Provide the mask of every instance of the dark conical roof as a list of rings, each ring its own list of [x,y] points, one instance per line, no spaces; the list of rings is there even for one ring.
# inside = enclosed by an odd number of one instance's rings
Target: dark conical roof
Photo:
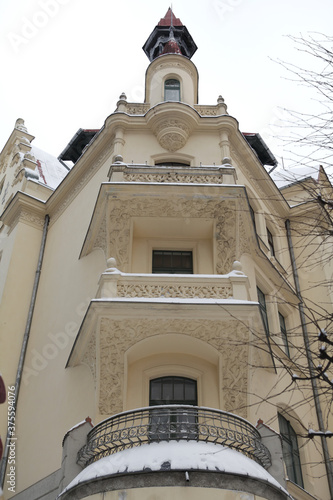
[[[143,47],[143,49],[150,61],[152,61],[162,54],[167,54],[169,53],[182,55],[190,59],[197,49],[196,45],[186,27],[182,23],[179,18],[176,18],[170,7],[163,19],[162,17],[147,40]]]

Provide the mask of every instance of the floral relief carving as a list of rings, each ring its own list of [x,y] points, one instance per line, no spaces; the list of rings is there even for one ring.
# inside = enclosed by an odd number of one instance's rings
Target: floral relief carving
[[[44,223],[44,217],[34,213],[29,212],[28,210],[24,210],[22,209],[15,217],[15,219],[11,222],[10,227],[8,234],[10,234],[19,222],[23,222],[35,228],[39,229],[43,229]]]
[[[224,208],[223,213],[218,214],[216,228],[216,235],[218,255],[218,259],[216,267],[217,274],[223,274],[229,272],[232,268],[232,264],[236,257],[236,205],[233,201],[228,204],[224,204]]]
[[[182,174],[174,172],[167,172],[163,174],[147,174],[149,173],[130,174],[124,173],[124,180],[127,182],[150,182],[173,183],[192,183],[201,184],[205,183],[214,184],[223,184],[223,175],[196,175]]]
[[[128,114],[133,115],[142,115],[146,114],[150,107],[149,105],[137,104],[127,104],[126,110]]]
[[[231,412],[236,410],[239,415],[246,417],[247,388],[248,338],[246,326],[235,320],[224,321],[192,320],[139,319],[115,320],[102,317],[100,329],[100,381],[99,410],[101,414],[106,415],[117,413],[123,411],[124,385],[124,359],[125,351],[141,340],[159,334],[177,333],[191,336],[204,341],[211,345],[219,351],[222,357],[222,378],[220,382],[223,393],[224,409]]]
[[[156,72],[164,68],[176,68],[185,70],[190,76],[193,76],[193,71],[187,66],[179,62],[175,63],[176,62],[172,63],[170,61],[159,64],[156,70]]]
[[[232,297],[232,287],[227,285],[225,286],[197,286],[175,285],[158,285],[136,284],[131,285],[127,284],[118,284],[117,289],[117,297],[148,297],[159,298],[157,297],[172,298],[178,297],[187,298],[215,298],[224,299]]]
[[[243,209],[239,209],[238,222],[238,233],[237,238],[239,249],[238,247],[237,257],[238,261],[244,253],[250,253],[250,238],[252,238],[253,232],[252,227],[249,228],[249,212],[248,208],[244,205]]]
[[[170,133],[165,133],[159,137],[159,142],[162,147],[167,150],[171,152],[177,151],[177,150],[183,148],[186,143],[187,139],[188,138],[179,133],[174,132]]]
[[[219,113],[217,107],[198,106],[195,106],[195,108],[199,113],[202,116],[217,116]]]
[[[216,270],[217,274],[225,274],[231,271],[233,261],[235,260],[236,244],[236,207],[235,202],[228,200],[219,201],[211,199],[207,200],[178,199],[154,199],[145,198],[141,199],[113,200],[110,203],[110,215],[109,222],[110,226],[108,243],[109,247],[107,256],[116,258],[117,268],[123,272],[128,272],[129,260],[130,234],[130,227],[131,217],[139,215],[149,217],[182,217],[186,218],[197,217],[209,217],[217,219],[216,230],[217,258]]]
[[[186,124],[186,123],[180,120],[174,119],[168,119],[170,120],[166,120],[158,125],[155,130],[156,134],[158,134],[162,131],[167,128],[177,128],[182,130],[187,134],[189,134],[190,130],[190,129]]]

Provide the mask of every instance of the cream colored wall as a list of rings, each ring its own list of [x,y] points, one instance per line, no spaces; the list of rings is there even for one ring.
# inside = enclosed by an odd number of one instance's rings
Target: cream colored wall
[[[258,324],[252,323],[253,337],[249,363],[250,369],[249,375],[250,385],[248,398],[248,420],[254,424],[259,418],[279,433],[279,427],[277,419],[277,408],[284,409],[296,432],[300,435],[306,435],[306,430],[317,424],[317,419],[310,382],[298,382],[299,391],[291,381],[291,373],[303,374],[296,367],[302,365],[307,366],[306,358],[299,354],[304,351],[299,312],[297,302],[293,305],[279,289],[273,284],[273,276],[265,272],[253,262],[253,258],[249,255],[243,255],[242,260],[243,267],[249,275],[251,299],[257,300],[256,285],[260,287],[266,295],[270,335],[277,372],[273,369],[271,360],[268,350],[266,343],[256,348],[255,343],[258,336]],[[322,454],[319,438],[312,442],[305,438],[299,438],[299,442],[304,483],[305,489],[315,496],[324,499],[329,497],[326,484],[321,484],[319,489],[315,477],[324,476],[326,472],[321,459]],[[289,334],[291,360],[284,352],[282,340],[279,334],[278,309],[285,315],[287,330]],[[325,294],[319,293],[316,300],[325,303]],[[324,410],[327,405],[323,400]],[[292,364],[295,359],[296,365]]]
[[[25,488],[61,467],[61,443],[64,435],[68,429],[88,416],[95,420],[95,391],[91,371],[84,365],[74,369],[64,369],[78,329],[91,299],[96,293],[99,277],[106,267],[106,261],[102,251],[96,250],[86,257],[79,259],[80,253],[100,184],[106,179],[109,162],[107,158],[105,163],[88,185],[87,184],[55,222],[51,213],[41,277],[33,320],[28,351],[25,361],[17,415],[17,433],[19,445],[17,447],[17,492]],[[16,240],[15,244],[16,252],[21,254],[20,258],[16,257],[16,279],[18,267],[23,265],[23,271],[34,275],[35,265],[24,266],[28,254],[26,249],[22,260],[23,249],[29,248],[34,241],[22,235],[24,241]],[[16,293],[31,293],[31,287],[22,288]],[[12,298],[11,302],[15,310],[17,301]]]
[[[192,106],[197,103],[197,88],[198,76],[196,67],[191,61],[181,56],[167,54],[169,55],[163,55],[153,61],[147,69],[146,78],[146,93],[145,102],[148,102],[152,107],[157,104],[164,101],[164,84],[165,80],[174,78],[179,80],[181,86],[180,91],[181,97],[181,101]]]
[[[23,337],[25,331],[35,274],[37,266],[41,237],[41,230],[23,223],[19,223],[7,238],[0,264],[1,287],[0,314],[1,321],[0,328],[1,333],[0,356],[0,366],[6,388],[15,384],[17,368]],[[0,433],[4,441],[7,431],[7,403],[0,405]]]
[[[122,149],[123,162],[132,163],[154,165],[155,162],[166,161],[189,162],[193,165],[199,166],[201,162],[204,165],[221,165],[222,159],[222,153],[219,144],[220,140],[218,131],[213,131],[208,134],[199,133],[194,131],[189,137],[184,147],[177,151],[172,153],[167,153],[165,149],[161,147],[152,131],[146,129],[139,131],[127,130],[124,137],[125,143]]]
[[[149,380],[163,376],[172,375],[191,378],[197,381],[198,397],[198,405],[222,409],[220,380],[220,356],[217,351],[203,342],[188,336],[170,333],[166,336],[161,334],[139,342],[125,353],[125,410],[149,406]]]
[[[132,228],[133,240],[131,253],[132,257],[131,273],[150,273],[152,269],[152,250],[189,250],[193,252],[193,267],[194,274],[214,274],[213,248],[214,224],[212,219],[192,218],[186,217],[182,218],[172,217],[173,218],[159,217],[135,217],[132,223]]]

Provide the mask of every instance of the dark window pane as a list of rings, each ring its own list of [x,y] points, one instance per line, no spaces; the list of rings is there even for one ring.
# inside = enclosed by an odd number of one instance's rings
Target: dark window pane
[[[164,250],[153,250],[152,269],[152,273],[179,274],[193,274],[193,266],[192,251]]]
[[[185,385],[185,398],[184,398],[186,402],[194,401],[197,399],[196,388],[196,383],[189,383]],[[194,403],[189,403],[192,404],[196,404]]]
[[[155,381],[151,381],[150,388],[150,398],[154,400],[158,400],[161,399],[161,385]]]
[[[254,210],[250,204],[250,214],[255,228],[256,230],[255,218],[255,214]]]
[[[279,317],[280,329],[285,349],[286,354],[290,357],[290,353],[289,348],[287,333],[284,316],[279,312]]]
[[[151,410],[150,415],[150,439],[156,441],[175,439],[196,439],[198,434],[197,427],[197,413],[196,409],[181,409],[176,407],[174,408],[164,408]],[[157,406],[167,404],[183,405],[182,404],[197,406],[197,398],[196,381],[185,377],[169,376],[167,377],[162,377],[150,381],[150,406]],[[163,396],[160,399],[152,397],[159,393]],[[159,391],[155,391],[157,387],[161,387]]]
[[[266,304],[265,296],[263,292],[258,288],[257,289],[259,306],[262,319],[267,337],[269,336],[269,327],[267,311]]]
[[[166,380],[163,381],[162,390],[162,400],[166,402],[166,404],[173,401],[173,386],[172,381]]]
[[[174,396],[175,400],[180,401],[184,400],[184,385],[181,379],[179,379],[175,381],[174,386]]]
[[[170,79],[165,81],[165,100],[176,101],[180,101],[180,83],[178,80],[174,79]]]
[[[272,233],[266,227],[267,231],[268,243],[271,253],[272,256],[275,256],[274,242]]]
[[[168,377],[161,377],[150,381],[150,405],[175,404],[186,404],[197,405],[197,384],[195,380],[183,377],[176,377],[170,376]]]

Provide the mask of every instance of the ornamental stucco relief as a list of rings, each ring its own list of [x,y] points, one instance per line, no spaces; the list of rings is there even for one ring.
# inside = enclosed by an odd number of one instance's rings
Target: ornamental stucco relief
[[[231,298],[233,293],[231,285],[221,286],[197,286],[175,285],[151,285],[147,284],[119,285],[118,283],[117,290],[117,297],[143,297],[156,298],[160,297],[169,298],[174,298],[178,297],[185,298],[209,298],[224,299]]]
[[[169,172],[164,174],[149,174],[145,173],[133,174],[124,174],[124,180],[127,182],[149,182],[172,183],[181,183],[214,184],[223,184],[223,174],[219,175],[189,175],[187,172],[186,174],[172,173]]]
[[[108,318],[102,318],[100,326],[100,381],[99,410],[102,415],[109,415],[123,411],[124,387],[124,366],[125,352],[139,341],[152,336],[171,333],[184,334],[204,341],[218,350],[222,358],[222,377],[220,381],[220,387],[223,393],[224,409],[231,412],[237,412],[240,416],[246,417],[248,377],[247,369],[248,361],[248,335],[246,325],[235,320],[226,321],[186,320],[141,319],[115,320]]]
[[[216,270],[217,274],[225,274],[231,271],[233,262],[236,258],[236,202],[232,200],[219,201],[200,197],[204,199],[181,199],[177,198],[169,199],[156,198],[152,199],[147,198],[120,200],[112,200],[109,205],[109,225],[108,256],[116,259],[118,269],[124,272],[129,272],[129,254],[131,233],[130,229],[131,217],[137,216],[152,217],[177,217],[188,218],[190,223],[192,218],[216,218],[216,231],[215,240],[217,247]]]

